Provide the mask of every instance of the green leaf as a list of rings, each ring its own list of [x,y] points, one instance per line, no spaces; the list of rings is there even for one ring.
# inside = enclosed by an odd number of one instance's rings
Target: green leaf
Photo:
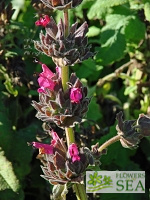
[[[101,72],[101,71],[103,68],[102,66],[96,65],[95,61],[93,59],[90,59],[83,61],[82,65],[80,65],[78,69],[76,71],[77,76],[80,78],[85,78],[92,79],[92,81],[97,80],[98,77]]]
[[[125,49],[126,49],[126,44],[124,35],[120,33],[120,31],[107,31],[103,32],[103,38],[108,38],[104,44],[99,48],[99,52],[96,57],[98,62],[102,65],[106,65],[111,64],[116,61],[121,60],[119,59],[123,58]],[[110,35],[111,33],[111,37]]]
[[[92,59],[91,59],[84,61],[81,66],[80,66],[76,72],[77,76],[80,78],[87,78],[92,75],[95,71],[95,64]]]
[[[0,187],[0,192],[1,190],[10,189],[14,191],[14,192],[18,192],[18,191],[20,187],[19,181],[16,176],[14,172],[13,167],[11,163],[11,162],[8,161],[4,154],[4,150],[3,152],[1,148],[0,149],[0,184],[1,182]]]
[[[132,93],[137,90],[137,85],[133,85],[135,86],[130,86],[126,87],[124,94],[125,95],[130,95],[128,94]]]
[[[96,98],[94,97],[93,97],[90,103],[88,112],[87,113],[87,118],[95,121],[99,120],[102,116],[99,106],[96,102]]]
[[[102,28],[101,32],[103,32],[107,30],[117,30],[121,29],[121,28],[126,26],[127,25],[129,21],[132,17],[131,15],[127,15],[115,14],[109,14],[108,16],[107,14],[106,21],[106,25]]]
[[[145,2],[144,9],[144,13],[147,21],[150,21],[150,3],[148,1],[146,4]]]
[[[100,34],[100,28],[99,28],[95,26],[91,26],[89,29],[88,33],[87,34],[88,37],[92,37],[96,36]]]
[[[122,5],[130,1],[128,0],[98,0],[98,2],[102,5],[100,6],[111,7],[119,5]]]
[[[12,120],[9,120],[8,115],[10,118],[9,113],[9,109],[6,108],[3,103],[1,99],[0,100],[0,148],[2,148],[5,153],[5,155],[10,162],[12,163],[15,174],[18,180],[22,181],[25,175],[27,175],[30,171],[30,167],[29,163],[31,162],[32,154],[31,148],[27,146],[27,142],[30,142],[34,140],[34,133],[36,132],[37,126],[37,125],[33,123],[28,126],[24,129],[22,129],[19,131],[13,132],[12,127]],[[1,181],[0,184],[1,186]]]
[[[126,39],[128,42],[132,42],[133,44],[133,42],[138,44],[143,38],[144,40],[145,35],[146,27],[145,29],[145,24],[138,19],[139,18],[135,16],[131,16],[131,17],[128,22],[128,23],[125,28],[124,30]]]
[[[115,6],[124,4],[128,2],[128,0],[97,0],[91,7],[87,15],[89,19],[95,19],[95,18],[99,19],[103,18],[104,14],[105,16],[107,12],[107,8],[109,8]]]

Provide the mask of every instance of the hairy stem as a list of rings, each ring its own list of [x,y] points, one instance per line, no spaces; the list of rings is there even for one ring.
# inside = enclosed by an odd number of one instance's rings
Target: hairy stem
[[[77,200],[87,200],[87,196],[85,190],[85,186],[82,184],[74,184],[73,188],[76,193]]]
[[[61,68],[61,72],[62,84],[64,91],[66,91],[68,87],[67,83],[69,80],[69,67],[68,66],[64,66]]]
[[[112,144],[120,140],[121,138],[121,136],[119,135],[117,135],[107,141],[99,147],[98,151],[100,152],[105,149]]]
[[[63,15],[64,13],[64,23],[65,35],[67,38],[69,31],[69,22],[68,9],[65,9]]]
[[[74,184],[73,186],[76,193],[76,196],[78,200],[87,200],[87,196],[85,190],[85,188],[83,184]],[[67,66],[63,66],[62,69],[61,73],[62,83],[64,91],[66,91],[68,87],[67,82],[69,82],[69,67]],[[73,128],[67,128],[66,126],[65,130],[66,134],[67,145],[70,146],[70,144],[75,143],[75,140]],[[69,33],[69,21],[68,10],[66,10],[68,9],[64,10],[64,25],[65,37],[67,37]]]
[[[73,143],[75,143],[75,140],[73,128],[65,128],[67,141],[68,146]]]

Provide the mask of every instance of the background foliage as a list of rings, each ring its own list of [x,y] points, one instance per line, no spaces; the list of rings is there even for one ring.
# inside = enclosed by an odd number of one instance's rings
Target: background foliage
[[[94,59],[90,59],[78,64],[71,68],[89,89],[89,96],[93,96],[89,108],[87,115],[81,124],[76,127],[76,139],[78,143],[89,147],[97,142],[101,144],[116,134],[115,125],[116,127],[116,113],[123,110],[125,119],[133,119],[137,118],[139,113],[150,114],[150,51],[150,0],[83,0],[83,3],[75,9],[70,11],[70,20],[72,24],[76,20],[81,24],[86,20],[89,25],[88,37],[93,51],[97,52]],[[41,72],[41,67],[33,62],[34,57],[38,58],[41,62],[46,63],[53,71],[55,67],[51,59],[39,53],[34,49],[33,40],[38,40],[38,36],[40,31],[40,27],[35,27],[34,23],[42,13],[51,15],[58,21],[62,14],[60,11],[53,12],[44,8],[40,9],[40,5],[38,1],[9,0],[1,3],[0,22],[0,129],[0,200],[48,200],[52,187],[38,175],[42,174],[40,167],[40,161],[36,159],[37,151],[28,146],[27,143],[35,140],[49,142],[49,139],[43,131],[41,122],[35,118],[36,112],[31,105],[31,100],[38,100],[37,85],[37,72]],[[109,147],[107,155],[101,157],[101,169],[110,170],[142,170],[146,171],[146,193],[141,195],[133,194],[114,194],[90,195],[88,199],[114,200],[126,199],[133,200],[149,200],[150,176],[150,138],[144,138],[139,145],[139,148],[135,150],[124,149],[119,142]],[[68,199],[75,198],[71,190],[68,195]],[[63,135],[62,131],[53,125],[60,136]],[[8,6],[11,1],[14,11]]]

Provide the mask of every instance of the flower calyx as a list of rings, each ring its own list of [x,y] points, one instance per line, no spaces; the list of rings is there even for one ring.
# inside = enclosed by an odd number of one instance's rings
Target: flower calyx
[[[138,126],[136,124],[136,120],[129,120],[123,121],[122,117],[123,115],[123,113],[121,112],[119,112],[116,117],[117,121],[118,119],[118,125],[117,123],[116,130],[118,131],[117,134],[121,136],[121,137],[120,141],[123,147],[126,148],[130,148],[132,149],[137,148],[139,142],[142,137],[138,130]]]

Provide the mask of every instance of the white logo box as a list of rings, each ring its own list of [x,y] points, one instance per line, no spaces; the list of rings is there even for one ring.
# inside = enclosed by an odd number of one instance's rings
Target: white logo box
[[[86,192],[89,193],[145,193],[145,171],[87,171],[86,174]]]

